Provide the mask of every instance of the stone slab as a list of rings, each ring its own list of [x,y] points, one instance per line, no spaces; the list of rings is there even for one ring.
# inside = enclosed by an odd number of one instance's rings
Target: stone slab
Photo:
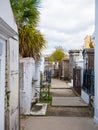
[[[39,116],[42,115],[46,115],[47,105],[47,103],[38,103],[35,105],[39,106],[43,106],[42,107],[40,110],[36,111],[37,110],[33,111],[33,109],[30,113],[30,115],[35,115]]]
[[[82,97],[53,97],[52,102],[52,106],[88,106],[88,104],[84,102],[81,98]]]

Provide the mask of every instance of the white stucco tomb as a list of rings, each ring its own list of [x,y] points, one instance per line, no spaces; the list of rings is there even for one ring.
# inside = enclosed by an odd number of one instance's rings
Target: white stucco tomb
[[[0,130],[6,130],[4,129],[15,130],[19,130],[19,93],[18,76],[19,72],[18,59],[18,48],[19,50],[18,43],[18,31],[13,14],[9,0],[0,0]]]

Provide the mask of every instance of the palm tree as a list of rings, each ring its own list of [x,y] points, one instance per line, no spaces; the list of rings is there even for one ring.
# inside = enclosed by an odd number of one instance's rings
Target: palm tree
[[[18,26],[18,28],[19,28],[25,25],[33,25],[31,26],[36,27],[38,23],[39,19],[39,14],[40,14],[38,10],[40,2],[40,0],[10,0],[11,2],[12,8],[15,16],[16,22]]]
[[[45,40],[43,35],[36,29],[39,19],[39,14],[40,14],[38,10],[39,4],[40,4],[40,0],[10,0],[11,2],[11,3],[15,17],[17,25],[18,25],[19,35],[19,51],[21,56],[24,57],[33,57],[34,59],[38,59],[40,55],[42,50],[46,45],[46,40]]]
[[[20,54],[22,57],[32,57],[36,60],[38,59],[41,53],[42,49],[46,47],[46,41],[44,37],[40,32],[41,31],[37,30],[31,26],[23,26],[20,32],[19,33],[19,42],[20,40],[19,44],[19,48]]]

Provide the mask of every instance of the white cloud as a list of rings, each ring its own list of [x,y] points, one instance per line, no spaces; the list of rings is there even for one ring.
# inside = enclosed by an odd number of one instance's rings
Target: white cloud
[[[42,32],[45,36],[47,41],[48,41],[48,52],[53,51],[56,46],[60,45],[65,48],[68,49],[74,49],[83,46],[84,37],[87,35],[92,35],[94,31],[94,1],[92,0],[52,0],[54,1],[48,0],[42,0],[42,3],[40,11],[41,11],[41,17],[39,27]]]

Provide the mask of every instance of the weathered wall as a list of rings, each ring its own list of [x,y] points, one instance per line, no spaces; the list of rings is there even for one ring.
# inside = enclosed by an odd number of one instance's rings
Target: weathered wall
[[[64,67],[65,73],[64,71],[64,76],[67,81],[69,78],[69,60],[67,60],[63,62],[65,62],[64,65],[65,63]]]
[[[32,85],[32,78],[36,77],[35,76],[35,60],[34,62],[33,58],[24,58],[20,59],[20,76],[19,80],[20,78],[19,84],[20,82],[20,110],[21,114],[30,114],[31,104],[33,97],[34,99],[35,93],[35,88],[33,87],[36,87]]]
[[[3,42],[3,50],[4,48],[3,52],[6,54],[3,56],[3,60],[1,61],[3,65],[3,67],[1,73],[3,70],[2,78],[3,76],[2,82],[5,84],[1,84],[2,92],[1,96],[2,95],[3,96],[2,99],[4,106],[2,105],[0,105],[1,106],[2,106],[4,110],[4,114],[1,119],[3,121],[4,117],[5,119],[5,123],[4,121],[5,129],[6,130],[19,130],[19,98],[18,100],[19,96],[19,92],[18,77],[19,72],[18,63],[18,48],[19,50],[18,43],[18,39],[9,38],[7,38],[11,35],[6,33],[7,31],[11,32],[7,29],[9,28],[5,28],[5,31],[3,37],[1,34],[1,38],[3,38],[5,42]],[[0,24],[2,25],[2,21]],[[6,24],[5,25],[6,27]],[[2,112],[3,114],[3,111]]]
[[[5,121],[4,114],[5,110],[4,109],[4,105],[5,101],[4,103],[5,97],[5,42],[3,39],[2,41],[0,37],[0,130],[4,130],[4,119]]]
[[[2,96],[2,97],[1,99],[0,97],[0,107],[2,107],[2,115],[0,111],[0,130],[4,130],[4,126],[5,126],[5,130],[19,130],[19,99],[18,101],[19,96],[18,73],[19,75],[18,70],[19,72],[18,63],[19,63],[18,60],[18,32],[17,25],[16,25],[12,10],[10,4],[9,0],[0,0],[0,39],[5,39],[3,40],[7,42],[2,44],[5,45],[4,49],[5,55],[3,56],[3,60],[5,61],[2,61],[3,67],[1,72],[2,74],[2,82],[0,86],[1,88],[0,92],[0,96]],[[2,95],[1,93],[2,91]],[[9,91],[9,95],[8,93]],[[2,102],[1,101],[2,98]],[[5,117],[5,121],[4,119]],[[4,100],[5,99],[7,100]],[[2,103],[2,106],[1,104]]]
[[[69,78],[70,80],[73,79],[73,68],[75,67],[77,59],[79,56],[79,50],[70,50],[69,53]]]
[[[9,82],[8,80],[9,84],[8,82],[9,86],[8,87],[10,91],[10,102],[9,100],[10,108],[10,118],[9,116],[10,120],[10,130],[19,130],[19,54],[18,49],[19,49],[18,45],[18,41],[14,39],[11,39],[10,37],[9,42],[9,54],[8,58],[9,58],[8,64],[9,72]]]

